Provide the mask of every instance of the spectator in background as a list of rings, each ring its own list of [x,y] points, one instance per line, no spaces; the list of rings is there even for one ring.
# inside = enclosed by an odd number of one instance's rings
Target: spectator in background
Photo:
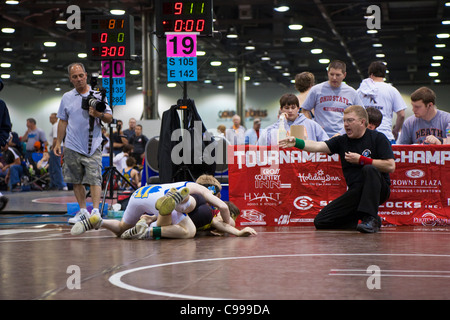
[[[0,98],[0,146],[2,149],[7,146],[10,138],[10,134],[12,127],[11,121],[10,120],[9,111],[7,107],[5,102]],[[8,202],[8,198],[6,197],[0,192],[0,211],[4,209]],[[3,83],[0,78],[0,92],[3,88]]]
[[[52,128],[50,132],[49,139],[50,144],[49,149],[49,165],[48,170],[50,177],[50,186],[49,184],[50,189],[61,190],[68,190],[67,185],[64,181],[61,164],[61,156],[57,156],[53,151],[56,144],[58,123],[57,113],[51,113],[49,119],[50,123],[52,124]],[[63,145],[61,145],[61,149],[63,149]]]
[[[116,129],[117,130],[113,132],[111,137],[110,138],[110,146],[112,141],[113,152],[114,156],[121,152],[124,145],[129,143],[129,142],[124,134],[122,130],[123,126],[123,121],[121,120],[117,120]]]
[[[369,122],[367,128],[371,130],[375,130],[379,127],[382,122],[383,116],[380,110],[374,107],[368,107],[366,109],[368,116],[368,120]]]
[[[121,174],[123,169],[126,167],[126,161],[133,151],[133,145],[129,144],[128,144],[123,147],[123,151],[113,157],[113,163],[114,165]]]
[[[35,152],[35,142],[39,142],[44,145],[44,150],[46,148],[48,143],[46,138],[45,133],[42,129],[38,128],[36,124],[36,120],[33,118],[28,118],[26,121],[27,130],[23,136],[22,139],[23,142],[26,142],[26,153],[25,157],[30,163],[34,163],[32,157],[32,153]]]
[[[253,122],[253,127],[245,132],[245,144],[248,145],[256,145],[261,134],[262,129],[261,128],[261,121],[259,118],[255,118]]]
[[[402,126],[405,118],[405,113],[406,105],[398,90],[391,85],[384,82],[384,79],[386,75],[386,65],[383,62],[377,61],[371,63],[368,69],[369,78],[363,80],[360,85],[357,91],[365,107],[373,107],[379,109],[384,117],[381,124],[376,130],[385,134],[388,139],[393,145],[398,137],[398,133]],[[393,129],[392,128],[393,113],[395,112],[397,115],[396,123]]]
[[[346,76],[346,64],[338,59],[330,63],[327,71],[328,77],[328,81],[323,82],[312,87],[307,96],[302,106],[302,112],[306,117],[311,118],[309,111],[314,111],[314,119],[327,133],[330,138],[339,133],[343,127],[343,114],[345,109],[352,105],[357,105],[364,106],[356,90],[343,82]]]
[[[130,118],[128,124],[129,124],[129,128],[123,131],[123,133],[127,139],[129,142],[131,138],[135,133],[135,131],[136,125],[137,123],[135,118]]]
[[[245,143],[245,127],[241,125],[241,118],[239,115],[235,115],[232,117],[233,125],[231,128],[226,130],[226,137],[230,144],[235,145],[241,145]]]
[[[294,82],[295,87],[299,93],[298,97],[299,101],[300,108],[302,108],[303,102],[305,101],[308,94],[311,88],[314,86],[315,82],[315,75],[310,72],[304,72],[297,74],[295,77],[295,84]],[[311,118],[313,118],[313,111],[311,111]]]
[[[303,113],[299,112],[300,108],[298,99],[296,95],[288,93],[283,95],[280,99],[280,112],[285,114],[286,121],[284,122],[285,130],[289,133],[291,125],[303,125],[306,131],[306,135],[305,139],[316,141],[323,141],[328,139],[328,135],[320,125],[314,121],[305,117]],[[277,145],[278,141],[277,137],[280,121],[278,121],[266,128],[258,141],[258,145]]]
[[[446,137],[445,129],[450,122],[450,113],[440,110],[438,110],[435,104],[436,96],[433,90],[426,87],[422,87],[411,93],[411,102],[414,115],[407,118],[403,125],[398,143],[401,144],[430,144],[441,145]]]
[[[148,138],[144,135],[142,133],[142,125],[138,124],[135,128],[135,133],[131,138],[129,142],[133,147],[133,151],[130,155],[135,158],[137,165],[141,165],[143,160],[145,157],[145,147],[148,141]]]

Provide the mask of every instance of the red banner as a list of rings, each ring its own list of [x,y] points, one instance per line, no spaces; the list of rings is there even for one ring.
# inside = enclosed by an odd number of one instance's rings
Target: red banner
[[[314,218],[320,210],[330,202],[345,192],[346,186],[338,155],[328,155],[317,153],[310,153],[293,148],[289,149],[280,149],[276,147],[228,146],[229,185],[229,197],[241,210],[241,214],[235,223],[239,226],[257,225],[276,226],[283,225],[288,226],[313,225]],[[378,209],[384,224],[405,225],[430,225],[435,226],[450,225],[450,146],[429,146],[416,145],[412,146],[392,146],[396,159],[396,170],[391,176],[391,197]]]

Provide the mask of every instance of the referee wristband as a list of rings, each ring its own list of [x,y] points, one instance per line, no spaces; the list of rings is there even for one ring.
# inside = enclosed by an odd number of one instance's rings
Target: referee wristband
[[[303,149],[305,146],[305,141],[301,139],[296,138],[295,143],[295,147],[299,149]]]
[[[360,156],[359,161],[360,165],[368,165],[372,164],[373,160],[373,159],[363,156]]]

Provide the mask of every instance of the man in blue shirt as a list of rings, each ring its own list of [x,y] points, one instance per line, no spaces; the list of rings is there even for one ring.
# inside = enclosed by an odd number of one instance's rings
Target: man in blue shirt
[[[64,138],[63,172],[64,178],[66,183],[72,183],[75,196],[80,207],[80,210],[74,218],[69,219],[69,223],[75,223],[81,219],[90,217],[86,208],[86,192],[84,184],[90,185],[90,191],[93,203],[93,209],[90,215],[99,214],[99,206],[101,193],[102,175],[102,158],[101,145],[102,141],[101,126],[101,121],[109,124],[112,120],[112,111],[108,105],[103,113],[98,111],[90,105],[89,110],[82,109],[82,99],[87,97],[90,93],[92,89],[87,83],[87,74],[82,63],[74,63],[68,66],[69,79],[75,88],[63,95],[57,115],[59,119],[57,136],[57,140],[54,148],[54,152],[57,156],[61,156],[61,144]],[[90,132],[90,118],[94,117],[94,126]],[[101,98],[94,94],[97,99]]]

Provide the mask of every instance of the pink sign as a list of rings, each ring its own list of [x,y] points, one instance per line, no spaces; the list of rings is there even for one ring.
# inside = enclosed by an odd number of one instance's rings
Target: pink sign
[[[166,33],[166,49],[167,57],[197,57],[196,51],[197,45],[197,33],[189,33],[184,32],[180,33]]]
[[[123,60],[112,60],[110,61],[103,61],[101,62],[102,68],[102,77],[104,78],[108,78],[112,76],[114,78],[120,78],[125,77],[125,61]]]

